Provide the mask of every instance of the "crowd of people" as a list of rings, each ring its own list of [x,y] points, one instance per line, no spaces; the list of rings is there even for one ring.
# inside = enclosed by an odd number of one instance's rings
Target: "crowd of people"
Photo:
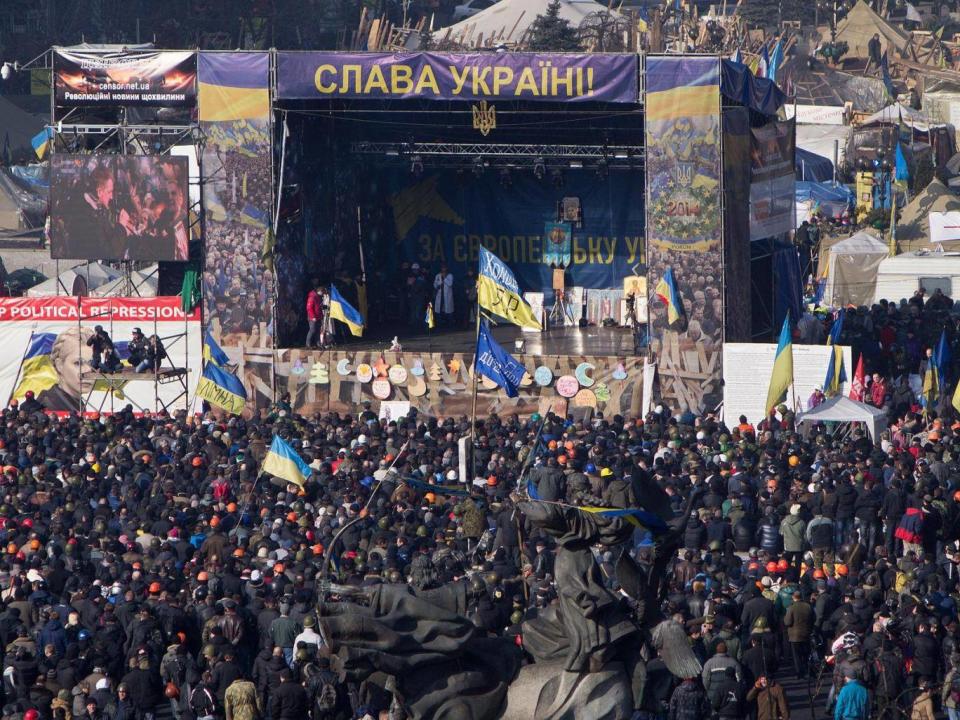
[[[804,702],[839,720],[909,717],[925,720],[939,711],[960,718],[958,587],[960,551],[957,468],[960,428],[914,397],[884,398],[893,429],[874,442],[861,427],[842,432],[821,425],[800,436],[788,414],[757,426],[657,408],[645,417],[486,417],[477,433],[471,477],[459,478],[458,438],[470,431],[467,419],[416,416],[381,421],[367,403],[355,414],[300,417],[281,401],[262,419],[135,415],[129,408],[112,416],[50,416],[36,399],[4,408],[0,425],[0,642],[4,648],[2,715],[25,720],[151,720],[158,715],[183,720],[332,720],[404,716],[402,698],[382,692],[382,683],[345,681],[325,640],[316,602],[337,597],[331,587],[400,584],[414,593],[452,583],[471,582],[467,613],[481,634],[512,637],[522,649],[524,623],[556,601],[557,541],[523,519],[516,506],[531,486],[542,502],[642,509],[644,483],[658,483],[678,516],[694,496],[660,610],[682,629],[703,670],[696,676],[663,678],[652,644],[647,656],[648,683],[635,701],[635,718],[788,718],[793,711],[782,683],[795,675],[810,691]],[[919,368],[932,342],[953,320],[948,299],[917,300],[853,313],[846,332],[878,378],[896,388],[897,373]],[[313,470],[303,488],[259,474],[273,434],[285,438]],[[608,588],[618,594],[617,559],[624,552],[648,567],[657,551],[656,536],[641,526],[626,544],[594,553]]]

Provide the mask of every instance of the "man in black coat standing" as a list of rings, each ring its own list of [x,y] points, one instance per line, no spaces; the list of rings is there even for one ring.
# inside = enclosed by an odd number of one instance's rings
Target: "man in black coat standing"
[[[280,685],[274,689],[270,701],[270,715],[273,720],[302,720],[307,717],[308,709],[308,698],[305,690],[300,684],[293,681],[289,670],[285,669],[280,672]]]

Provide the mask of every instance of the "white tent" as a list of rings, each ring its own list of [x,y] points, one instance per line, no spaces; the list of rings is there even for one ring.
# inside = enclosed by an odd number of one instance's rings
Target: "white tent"
[[[873,301],[879,265],[889,254],[888,245],[866,231],[859,231],[850,237],[836,243],[829,247],[829,252],[821,256],[821,276],[826,275],[826,283],[823,296],[823,303],[832,307],[870,305]]]
[[[129,286],[125,277],[121,276],[98,287],[91,291],[90,295],[100,297],[118,297],[122,296],[137,297],[156,297],[158,286],[158,265],[155,264],[144,269],[131,272]]]
[[[872,439],[876,441],[879,434],[886,426],[887,422],[885,412],[879,409],[845,396],[839,395],[827,400],[812,410],[800,415],[797,424],[828,422],[864,422]]]
[[[501,0],[490,7],[445,29],[438,31],[434,37],[440,39],[447,38],[456,43],[466,45],[475,45],[482,40],[484,44],[513,43],[519,42],[538,15],[545,14],[552,0]],[[607,5],[599,3],[594,0],[561,0],[559,17],[569,21],[574,28],[578,28],[587,16],[600,12],[607,12]],[[610,14],[615,17],[621,16],[613,9]]]
[[[106,265],[98,261],[87,264],[81,264],[60,273],[59,277],[51,278],[27,290],[26,295],[30,297],[44,297],[60,295],[73,295],[78,285],[85,284],[88,293],[122,276],[122,272]]]

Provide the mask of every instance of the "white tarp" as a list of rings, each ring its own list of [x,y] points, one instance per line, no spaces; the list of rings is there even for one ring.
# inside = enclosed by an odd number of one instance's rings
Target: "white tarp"
[[[725,343],[723,348],[724,412],[725,423],[729,426],[735,425],[740,415],[745,415],[750,422],[755,424],[763,420],[765,415],[765,403],[777,345],[762,343]],[[822,388],[830,360],[831,348],[825,345],[801,345],[793,344],[794,384],[788,391],[787,407],[804,409],[815,388]],[[851,347],[842,345],[845,373],[849,381],[840,388],[845,393],[853,374]]]
[[[61,272],[58,277],[49,279],[27,290],[26,295],[30,297],[42,297],[71,295],[78,276],[87,286],[87,291],[90,292],[110,282],[122,277],[122,272],[99,262],[92,262],[88,264],[81,264]]]
[[[156,297],[158,288],[158,265],[154,264],[142,270],[135,270],[130,273],[129,284],[126,278],[122,276],[106,283],[92,290],[89,295],[100,297],[116,297],[120,296],[143,297]]]
[[[933,211],[929,213],[930,239],[932,243],[941,243],[947,241],[951,241],[960,240],[960,211],[940,212]]]
[[[475,44],[481,39],[485,42],[517,43],[522,39],[529,27],[538,16],[546,13],[551,0],[501,0],[490,7],[445,29],[439,31],[434,35],[437,40],[447,38],[451,41],[464,44]],[[587,16],[600,12],[607,12],[607,5],[590,0],[560,0],[559,18],[569,21],[574,28],[578,28]],[[613,9],[609,14],[618,19],[621,15]]]
[[[823,295],[823,302],[830,307],[869,305],[873,300],[880,263],[890,255],[888,245],[866,231],[859,231],[852,236],[829,247],[829,258],[821,257],[821,263],[826,262],[826,283]]]
[[[851,132],[851,127],[840,125],[798,125],[796,127],[796,147],[829,159],[833,162],[835,146],[837,151],[837,166],[841,168],[844,164],[846,146]]]
[[[798,418],[798,424],[828,422],[864,422],[872,439],[876,441],[878,435],[886,426],[886,414],[882,410],[842,395],[839,395],[829,399],[811,411],[801,414]]]

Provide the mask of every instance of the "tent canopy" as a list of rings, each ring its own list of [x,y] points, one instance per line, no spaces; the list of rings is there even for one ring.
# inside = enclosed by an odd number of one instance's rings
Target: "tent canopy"
[[[821,267],[826,276],[826,282],[823,295],[824,302],[832,307],[870,305],[873,301],[879,264],[889,255],[888,245],[863,229],[848,238],[831,245],[828,252],[821,250]]]
[[[88,264],[80,264],[63,272],[57,277],[49,279],[29,289],[25,294],[29,297],[44,297],[60,295],[71,295],[77,282],[86,283],[87,292],[90,292],[122,276],[121,272],[98,261]]]
[[[801,148],[797,147],[795,151],[795,174],[798,181],[828,182],[833,180],[833,164],[830,159]]]
[[[545,14],[552,0],[501,0],[490,7],[437,33],[438,38],[448,37],[453,42],[472,45],[481,40],[494,43],[515,43],[521,40],[538,15]],[[560,5],[559,17],[568,20],[574,28],[578,27],[587,16],[599,12],[608,12],[606,4],[601,4],[592,0],[561,0]],[[609,11],[615,17],[621,16],[615,11]]]
[[[842,395],[838,395],[827,400],[812,410],[800,415],[798,419],[798,424],[828,422],[864,422],[872,439],[876,441],[879,434],[886,426],[886,415],[884,411]]]
[[[838,217],[853,205],[854,193],[841,183],[801,181],[797,180],[795,184],[795,200],[797,207],[797,222],[801,223],[815,212],[819,211],[826,217]]]
[[[879,35],[881,46],[881,52],[888,52],[892,54],[894,50],[901,52],[905,49],[908,43],[908,35],[888,23],[872,10],[864,0],[859,0],[842,21],[838,24],[836,34],[836,41],[849,43],[848,57],[868,58],[868,43],[875,33]]]
[[[131,271],[129,285],[123,275],[91,290],[90,295],[98,297],[156,297],[158,286],[158,265],[154,264],[142,270]]]
[[[938,247],[930,242],[929,223],[929,212],[940,212],[960,211],[960,198],[939,180],[935,178],[931,183],[902,209],[896,231],[896,237],[901,252],[913,252],[924,249],[932,250]]]

